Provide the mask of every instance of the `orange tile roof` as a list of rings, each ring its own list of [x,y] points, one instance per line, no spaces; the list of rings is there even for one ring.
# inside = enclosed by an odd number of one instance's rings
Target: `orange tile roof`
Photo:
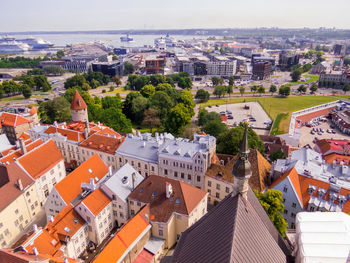
[[[331,153],[331,154],[326,155],[322,158],[326,161],[327,164],[333,164],[334,160],[335,161],[339,164],[341,161],[346,165],[350,165],[350,156],[346,155],[343,155],[335,153]]]
[[[86,103],[85,102],[79,93],[78,90],[75,90],[75,92],[70,108],[73,110],[79,110],[86,109],[87,107]]]
[[[33,252],[33,247],[37,248],[39,254],[46,255],[50,257],[58,257],[63,256],[62,252],[60,249],[65,241],[65,237],[71,237],[84,226],[85,222],[73,208],[71,205],[67,205],[59,214],[57,214],[54,218],[53,222],[49,222],[42,231],[31,243],[27,242],[36,234],[34,232],[23,244],[28,252]],[[69,229],[69,232],[65,231]]]
[[[120,136],[115,138],[95,133],[95,134],[91,135],[89,138],[79,144],[82,146],[82,147],[112,154],[116,153],[115,152],[125,140],[125,137]],[[111,135],[114,136],[116,135]]]
[[[143,212],[149,208],[146,206],[136,215],[128,222],[121,229],[113,238],[96,258],[93,262],[94,263],[118,262],[122,257],[129,247],[147,228],[149,224],[142,215]]]
[[[107,127],[105,128],[104,128],[96,133],[96,134],[105,136],[110,137],[117,138],[119,139],[123,137],[123,136],[116,132],[112,129],[108,127]]]
[[[82,202],[96,217],[111,201],[103,192],[103,191],[99,188],[97,189],[86,197]]]
[[[332,110],[336,108],[337,107],[332,107],[325,109],[314,112],[313,112],[298,116],[296,119],[300,121],[300,123],[310,122],[313,119],[317,117],[320,117],[328,115]]]
[[[150,263],[155,261],[153,261],[154,255],[155,254],[153,254],[147,250],[145,249],[144,248],[138,256],[137,256],[133,262],[134,263]]]
[[[19,138],[17,139],[23,139],[25,141],[32,138],[30,136],[27,132],[23,132]]]
[[[94,154],[66,177],[54,186],[66,203],[68,204],[74,200],[82,191],[81,187],[81,183],[90,183],[90,179],[97,177],[100,181],[108,172],[108,168],[100,158],[97,154]],[[92,171],[92,175],[89,171],[90,168]]]
[[[42,175],[51,169],[56,165],[63,160],[63,157],[53,140],[48,140],[48,141],[37,147],[26,154],[22,156],[17,159],[19,163],[34,179],[38,179]]]
[[[7,113],[8,112],[3,112],[0,117],[0,121],[2,125],[14,127],[27,123],[31,123],[32,121],[25,118],[17,114]]]
[[[14,151],[13,150],[11,151],[6,155],[0,159],[0,162],[7,163],[7,162],[11,163],[14,162],[14,158],[17,159],[23,155],[21,149],[18,149]],[[34,149],[39,146],[43,144],[42,140],[40,139],[35,140],[37,141],[31,142],[31,140],[27,141],[31,143],[28,143],[26,146],[26,143],[25,143],[27,151],[27,154]],[[16,148],[15,146],[14,148]],[[12,147],[11,149],[13,149]]]
[[[36,262],[38,263],[43,262],[47,262],[47,258],[40,255],[37,256],[32,253],[27,253],[23,251],[19,251],[15,252],[14,249],[10,248],[2,248],[4,249],[0,249],[0,262],[3,263],[21,263]]]
[[[80,142],[84,140],[85,139],[83,133],[81,132],[76,131],[67,129],[59,128],[53,127],[55,126],[51,126],[44,132],[47,134],[59,133],[63,136],[67,137],[68,140],[73,141]]]
[[[34,107],[33,107],[29,110],[29,114],[32,115],[36,114],[37,113],[37,109]]]

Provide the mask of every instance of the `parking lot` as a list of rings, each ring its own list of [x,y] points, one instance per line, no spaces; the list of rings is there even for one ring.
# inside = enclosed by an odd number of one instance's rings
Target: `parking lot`
[[[299,130],[301,130],[300,139],[300,146],[302,147],[308,144],[313,148],[315,144],[314,143],[315,138],[320,139],[345,139],[350,140],[350,136],[345,134],[344,134],[335,127],[336,128],[331,128],[331,124],[332,124],[328,119],[327,122],[322,122],[318,125],[314,127],[308,127],[304,126]],[[324,132],[320,134],[317,131],[315,134],[311,134],[311,132],[313,128],[322,129],[324,130]],[[327,132],[327,130],[334,130],[335,134]]]
[[[213,111],[218,113],[222,112],[227,116],[232,115],[232,120],[229,116],[225,123],[229,126],[237,126],[240,122],[244,121],[248,118],[251,126],[257,128],[265,128],[267,127],[266,123],[271,121],[271,120],[259,103],[255,102],[249,102],[245,103],[228,104],[208,107],[206,108],[209,112]],[[249,107],[249,109],[245,109],[245,105]]]

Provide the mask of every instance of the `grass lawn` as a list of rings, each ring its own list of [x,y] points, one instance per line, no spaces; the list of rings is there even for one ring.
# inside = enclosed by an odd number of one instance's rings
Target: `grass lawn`
[[[14,96],[6,98],[4,98],[0,99],[0,102],[8,102],[22,100],[25,98],[21,95],[19,96]]]
[[[300,81],[296,82],[290,82],[290,84],[295,85],[299,85],[304,84],[311,83],[315,82],[319,80],[319,75],[315,75],[308,74],[304,75],[303,76],[303,77],[308,78],[310,78],[304,82]]]
[[[322,104],[340,99],[349,99],[350,97],[349,95],[340,95],[336,96],[291,96],[286,98],[276,97],[267,97],[245,98],[234,98],[228,99],[227,98],[219,99],[210,100],[207,102],[200,105],[206,107],[210,105],[222,104],[226,104],[226,99],[228,104],[234,103],[251,102],[259,102],[271,119],[274,120],[278,114],[283,113],[288,113],[288,116],[285,116],[285,118],[280,117],[280,118],[276,132],[280,133],[284,133],[288,132],[291,115],[292,112]]]
[[[115,88],[114,91],[109,91],[109,88],[105,88],[106,92],[107,93],[102,93],[102,89],[101,92],[97,93],[98,94],[109,94],[114,95],[118,93],[119,94],[128,94],[132,91],[128,90],[124,90],[124,88],[122,87],[118,87],[120,88]],[[122,95],[121,97],[123,97]]]

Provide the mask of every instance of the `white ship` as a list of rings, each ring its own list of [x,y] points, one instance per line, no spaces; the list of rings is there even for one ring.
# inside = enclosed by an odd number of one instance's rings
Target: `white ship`
[[[24,39],[20,39],[16,40],[16,41],[27,44],[33,49],[46,49],[54,46],[53,45],[53,44],[48,41],[46,41],[42,39],[37,39],[33,37],[31,37]]]
[[[166,47],[166,48],[170,48],[175,47],[176,43],[176,40],[173,38],[168,35],[170,34],[167,34],[166,37],[164,37],[156,38],[154,41],[156,49],[157,48],[161,48],[164,46],[164,42]]]
[[[1,41],[0,44],[0,53],[3,54],[9,53],[7,54],[16,53],[20,53],[28,51],[30,49],[29,45],[28,45],[24,43],[20,43],[16,41],[10,41],[4,42],[6,41]]]
[[[130,35],[128,34],[125,36],[120,37],[120,40],[123,42],[129,42],[133,41],[133,38],[128,36]]]

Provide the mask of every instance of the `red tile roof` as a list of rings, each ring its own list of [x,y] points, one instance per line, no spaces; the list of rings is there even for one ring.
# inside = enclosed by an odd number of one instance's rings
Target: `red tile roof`
[[[29,114],[32,115],[36,114],[37,113],[37,109],[34,107],[33,107],[29,110]]]
[[[191,214],[193,210],[203,199],[207,194],[206,192],[195,187],[182,182],[161,176],[151,175],[141,182],[129,196],[128,198],[150,204],[151,214],[152,221],[163,222],[167,222],[174,212],[187,215]],[[173,191],[172,198],[166,198],[166,183],[171,183]],[[152,195],[156,192],[156,196]],[[144,189],[140,191],[141,188]]]
[[[145,249],[144,248],[138,256],[137,256],[133,262],[134,263],[149,263],[153,262],[154,255],[152,253]]]
[[[51,126],[44,132],[47,134],[49,134],[60,133],[62,136],[67,137],[68,140],[73,141],[80,142],[84,140],[84,134],[81,132],[76,131],[67,129],[59,128],[53,127],[55,126]]]
[[[0,122],[2,125],[14,127],[27,123],[31,123],[32,121],[25,118],[17,114],[7,113],[8,112],[3,112],[0,117]]]
[[[86,109],[87,107],[86,103],[85,102],[79,93],[78,90],[75,90],[75,92],[70,108],[73,110],[79,110]]]
[[[100,181],[108,172],[108,168],[96,153],[83,163],[66,177],[54,186],[65,202],[68,204],[74,200],[82,191],[81,187],[81,183],[90,183],[90,179],[97,177]],[[89,168],[93,172],[91,173],[89,172]]]
[[[333,163],[335,160],[338,165],[341,161],[342,162],[346,165],[350,165],[350,156],[346,155],[343,155],[335,153],[331,153],[331,154],[326,155],[322,158],[326,161],[327,164],[333,164]]]
[[[20,149],[18,149],[14,151],[13,150],[11,151],[6,155],[0,159],[0,162],[7,163],[7,162],[11,163],[14,162],[14,158],[17,159],[23,155],[22,150]],[[32,143],[30,139],[28,144],[25,143],[27,154],[34,149],[39,146],[43,144],[42,140],[40,138],[33,142]],[[14,148],[16,148],[15,146]],[[11,149],[13,149],[12,147]]]
[[[149,216],[149,208],[150,207],[146,206],[136,215],[128,222],[124,225],[120,231],[116,233],[116,234],[113,238],[96,258],[93,262],[94,263],[119,262],[127,251],[131,244],[137,240],[140,236],[147,228],[149,224],[145,215],[148,214]]]
[[[79,144],[81,145],[82,147],[112,154],[116,153],[115,152],[120,146],[124,141],[125,137],[120,136],[122,135],[117,136],[113,134],[109,135],[108,133],[102,135],[101,133],[96,133],[92,135],[89,138]],[[111,136],[116,136],[114,137],[109,137]]]
[[[19,163],[34,179],[38,179],[42,175],[50,170],[60,162],[63,160],[63,157],[53,140],[48,140],[48,141],[37,147],[31,151],[17,159]]]
[[[15,251],[11,248],[2,248],[4,249],[0,249],[0,262],[3,263],[27,263],[36,262],[38,263],[43,262],[47,263],[48,262],[46,257],[42,257],[41,255],[36,256],[33,254],[27,253],[23,251],[13,252]]]
[[[331,108],[324,109],[317,111],[313,112],[298,116],[296,119],[300,121],[300,123],[310,122],[313,119],[319,117],[325,116],[329,114],[332,110],[336,108],[337,107],[329,107]]]
[[[104,193],[104,192],[99,188],[97,189],[86,197],[82,202],[96,217],[111,201]]]
[[[23,132],[22,135],[17,139],[23,139],[25,141],[32,138],[30,136],[27,132]]]

